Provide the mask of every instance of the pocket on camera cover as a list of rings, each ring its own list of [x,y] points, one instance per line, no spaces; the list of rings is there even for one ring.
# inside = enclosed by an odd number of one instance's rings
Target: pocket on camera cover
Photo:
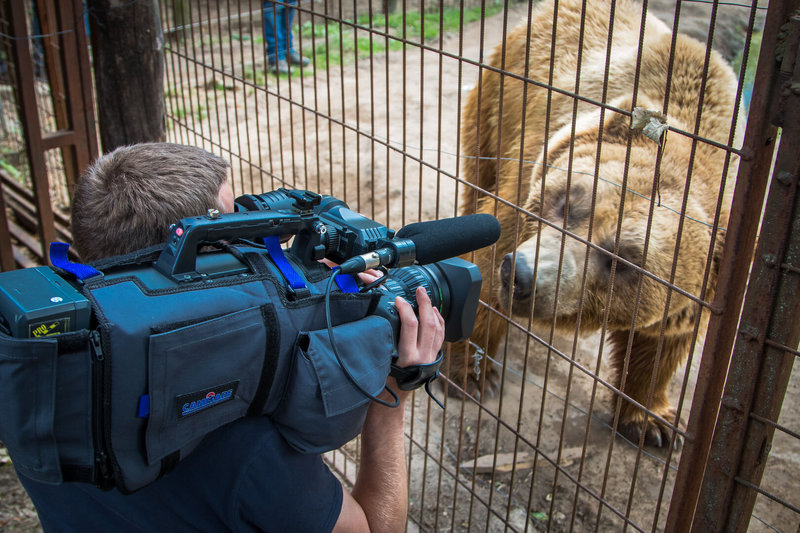
[[[58,346],[55,338],[31,339],[15,339],[0,333],[0,381],[4,386],[4,395],[14,401],[0,402],[0,439],[8,449],[16,467],[22,473],[41,482],[57,483],[62,481],[58,451],[54,433],[54,421],[56,404],[56,376],[58,360]]]
[[[284,399],[273,417],[277,427],[289,444],[302,453],[322,453],[340,447],[360,434],[370,399],[350,381],[332,350],[327,329],[300,334],[294,355],[294,363]],[[381,317],[371,316],[366,318],[334,327],[334,339],[342,362],[362,390],[376,397],[382,390],[389,372],[391,357],[394,347],[392,329],[388,321]]]
[[[267,349],[267,336],[278,333],[267,331],[260,307],[255,307],[153,336],[149,340],[148,373],[149,408],[146,436],[147,461],[151,464],[223,425],[245,416],[258,388]]]

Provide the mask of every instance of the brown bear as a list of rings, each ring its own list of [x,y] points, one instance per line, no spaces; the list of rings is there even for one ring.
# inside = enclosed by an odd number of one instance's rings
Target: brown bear
[[[479,265],[484,278],[483,300],[470,341],[451,346],[449,377],[475,395],[494,385],[496,371],[482,359],[476,376],[475,351],[495,356],[506,331],[506,317],[513,314],[523,326],[528,320],[571,333],[602,331],[608,339],[614,386],[622,393],[619,429],[637,440],[644,431],[646,444],[666,445],[676,416],[667,396],[667,386],[708,321],[703,302],[711,301],[738,160],[727,147],[734,145],[736,77],[722,57],[691,37],[673,34],[664,23],[647,14],[644,32],[642,6],[630,0],[593,2],[584,12],[582,0],[559,0],[555,14],[553,0],[536,5],[529,23],[512,30],[495,50],[464,105],[462,120],[463,177],[469,182],[461,197],[461,214],[484,212],[498,216],[503,232],[497,245],[466,257]],[[647,110],[644,131],[631,120],[642,109]]]

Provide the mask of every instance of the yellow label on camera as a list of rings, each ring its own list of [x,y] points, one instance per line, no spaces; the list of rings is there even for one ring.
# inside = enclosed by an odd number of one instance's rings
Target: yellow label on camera
[[[67,317],[57,319],[52,319],[45,322],[41,322],[29,324],[29,337],[35,337],[37,338],[61,334],[69,331],[69,318]]]

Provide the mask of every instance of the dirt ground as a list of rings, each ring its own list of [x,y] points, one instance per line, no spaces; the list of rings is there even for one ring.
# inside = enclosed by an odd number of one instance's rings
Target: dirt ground
[[[409,418],[411,487],[410,532],[420,523],[425,530],[460,531],[550,530],[555,531],[623,531],[627,515],[630,530],[662,530],[680,452],[641,451],[610,432],[611,415],[603,388],[519,330],[510,332],[504,354],[494,354],[503,377],[501,393],[479,405],[434,392],[447,403],[443,412],[419,392]],[[508,13],[469,25],[461,35],[446,35],[442,44],[445,55],[432,51],[394,52],[350,65],[291,80],[267,79],[270,99],[234,87],[211,105],[207,119],[194,126],[219,140],[224,152],[232,154],[236,193],[269,191],[280,186],[312,189],[345,199],[351,207],[395,229],[411,222],[457,215],[458,137],[459,108],[477,78],[477,69],[447,54],[479,61],[502,39],[505,20],[510,28],[526,18],[527,4],[513,4]],[[0,453],[0,531],[39,532],[35,512],[19,486],[7,457]],[[786,492],[800,473],[800,443],[776,437],[765,480],[771,492]],[[722,7],[713,45],[729,60],[743,47],[743,10]],[[551,337],[548,331],[534,333],[593,372],[603,342],[598,336],[576,339]],[[759,502],[749,531],[796,531],[797,515],[763,498]],[[706,41],[710,4],[689,2],[682,5],[680,30]],[[685,385],[676,377],[671,391],[674,403],[683,396],[687,416],[694,386],[696,358]],[[674,14],[674,0],[649,1],[650,8],[670,25]],[[790,428],[800,428],[797,412],[786,408],[780,423]],[[793,378],[786,403],[793,406],[800,394],[800,382]],[[331,125],[313,110],[339,119]],[[347,461],[335,453],[330,460],[343,466]],[[190,136],[176,140],[192,143],[204,141]],[[206,79],[194,89],[201,91],[210,84]],[[206,103],[219,96],[203,93]],[[575,491],[577,482],[586,490]]]

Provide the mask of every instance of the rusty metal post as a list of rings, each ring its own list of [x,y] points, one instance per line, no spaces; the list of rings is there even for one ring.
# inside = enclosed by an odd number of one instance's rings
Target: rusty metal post
[[[34,83],[34,71],[30,52],[26,16],[26,8],[24,0],[11,0],[10,5],[10,16],[14,39],[13,43],[14,61],[17,71],[17,78],[20,90],[18,96],[20,103],[21,116],[26,140],[26,147],[33,183],[33,194],[38,214],[38,231],[41,247],[39,257],[43,259],[47,258],[47,248],[56,238],[54,217],[50,199],[48,178],[44,155],[44,146],[42,140],[42,131],[39,118]]]
[[[13,41],[14,64],[17,70],[17,91],[32,186],[8,191],[7,200],[11,210],[25,221],[23,227],[7,224],[17,240],[35,256],[38,263],[46,263],[49,243],[57,239],[71,240],[68,217],[52,208],[50,194],[50,178],[61,179],[57,176],[49,176],[44,154],[49,150],[61,150],[67,186],[70,196],[78,177],[98,155],[98,148],[91,69],[83,12],[83,0],[56,1],[50,0],[36,0],[42,33],[38,38],[43,40],[50,91],[56,123],[54,131],[44,131],[38,105],[27,23],[27,1],[15,0],[7,4]],[[32,231],[38,232],[39,243],[29,238]],[[15,253],[17,263],[26,256]]]
[[[72,0],[72,2],[59,2],[59,20],[62,28],[75,28],[74,32],[68,32],[63,35],[66,95],[71,121],[70,127],[72,136],[67,141],[59,143],[64,152],[71,151],[75,153],[71,161],[73,168],[67,173],[67,183],[71,198],[75,183],[80,175],[99,154],[99,150],[94,112],[94,93],[92,81],[88,42],[83,14],[84,8],[82,0]]]
[[[7,219],[5,215],[6,209],[2,184],[0,184],[0,271],[7,271],[14,270],[16,266],[13,254],[13,249]]]
[[[696,532],[747,530],[757,495],[755,491],[736,480],[741,478],[753,486],[760,485],[775,429],[773,423],[777,421],[795,358],[794,354],[782,347],[795,348],[800,340],[800,322],[796,319],[800,313],[800,195],[798,189],[800,178],[800,72],[798,53],[800,45],[800,10],[793,16],[785,34],[778,89],[780,96],[775,123],[783,129],[753,265],[736,343],[692,530]]]
[[[70,197],[79,176],[98,155],[98,146],[93,109],[93,93],[82,0],[56,3],[52,0],[36,0],[44,34],[45,52],[48,76],[55,114],[57,131],[44,133],[43,142],[45,150],[60,148],[64,165],[65,176]],[[74,31],[59,31],[73,28]]]
[[[767,14],[744,143],[717,286],[687,429],[685,442],[673,491],[665,531],[669,533],[683,533],[690,530],[701,488],[707,461],[736,333],[764,196],[776,140],[776,128],[770,121],[776,99],[774,91],[778,77],[778,66],[776,59],[777,37],[797,6],[797,0],[775,0],[770,3]]]
[[[61,46],[55,1],[51,0],[36,0],[37,10],[41,29],[45,63],[56,125],[57,130],[68,130],[70,126],[69,109],[67,105],[67,91],[64,85],[64,70],[61,60],[61,55],[65,47]],[[61,150],[67,182],[71,183],[75,181],[75,163],[72,150],[67,147]],[[74,54],[64,53],[64,61],[74,61]],[[66,1],[63,6],[68,9],[71,5]],[[73,32],[62,34],[65,38]]]

